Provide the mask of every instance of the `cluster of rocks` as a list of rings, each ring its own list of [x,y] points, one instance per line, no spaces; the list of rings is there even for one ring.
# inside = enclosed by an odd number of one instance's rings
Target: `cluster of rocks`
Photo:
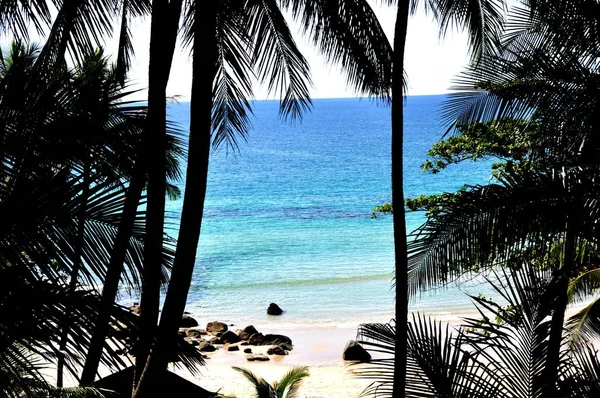
[[[288,336],[276,334],[264,334],[259,332],[254,326],[250,325],[233,332],[226,323],[216,321],[207,323],[205,328],[199,327],[198,322],[188,315],[184,315],[180,326],[179,333],[188,343],[196,347],[200,351],[204,353],[213,352],[219,349],[223,349],[229,351],[238,351],[242,350],[247,356],[247,360],[252,361],[269,361],[268,355],[287,355],[293,348],[292,340]],[[266,355],[254,352],[252,347],[248,346],[269,346],[266,351]]]
[[[226,323],[216,321],[207,323],[206,328],[201,328],[195,319],[187,313],[182,316],[179,331],[179,335],[188,343],[203,353],[213,352],[222,349],[230,352],[243,351],[248,361],[270,361],[269,355],[287,355],[293,348],[292,340],[285,335],[273,334],[262,334],[252,325],[247,326],[243,329],[239,329],[233,332]],[[370,353],[354,340],[349,340],[346,345],[342,355],[342,359],[348,361],[368,362],[372,359]],[[277,304],[271,303],[267,309],[268,315],[280,315],[284,312]],[[266,350],[262,349],[260,353],[255,351],[257,346],[269,346]],[[135,313],[140,312],[137,303],[130,309]]]

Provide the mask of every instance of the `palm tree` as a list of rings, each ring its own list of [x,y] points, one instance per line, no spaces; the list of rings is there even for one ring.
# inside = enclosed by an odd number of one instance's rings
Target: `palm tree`
[[[440,31],[443,35],[452,24],[468,30],[470,51],[477,57],[492,49],[495,38],[499,31],[502,21],[501,7],[502,1],[498,0],[486,1],[425,1],[425,9],[430,11],[440,25]],[[394,45],[391,123],[392,127],[391,161],[392,165],[391,175],[392,179],[392,206],[398,209],[404,209],[403,170],[403,134],[404,53],[409,15],[416,10],[418,2],[414,1],[395,1],[387,0],[388,6],[397,3],[397,10],[394,34]],[[395,318],[400,325],[404,325],[404,320],[408,318],[408,286],[407,235],[404,211],[396,211],[393,215],[395,266],[395,279],[396,293]],[[392,396],[402,396],[405,384],[406,364],[405,360],[407,353],[406,343],[408,332],[403,326],[396,335],[396,347],[394,385]]]
[[[551,396],[556,382],[570,279],[577,275],[582,266],[577,261],[577,246],[583,242],[595,244],[596,201],[587,195],[595,196],[598,167],[596,156],[598,144],[595,132],[598,125],[597,64],[594,60],[598,47],[597,16],[589,17],[590,7],[597,9],[598,5],[585,2],[573,4],[569,12],[549,2],[539,2],[528,8],[519,8],[515,12],[502,46],[496,54],[491,55],[469,70],[460,82],[463,92],[448,104],[447,115],[464,124],[477,121],[524,119],[534,121],[544,142],[543,167],[525,175],[516,171],[507,173],[500,185],[483,189],[475,188],[472,194],[460,197],[460,205],[448,208],[446,213],[429,221],[420,232],[426,233],[413,246],[413,265],[423,276],[427,269],[439,268],[429,278],[439,280],[440,276],[463,272],[476,264],[478,267],[513,261],[523,250],[545,250],[562,244],[561,261],[555,268],[556,295],[553,299],[551,333],[544,396]],[[450,225],[445,222],[451,219],[464,221],[464,230],[455,224],[456,240],[438,232]],[[494,209],[492,196],[512,197],[513,209],[505,207],[506,201]],[[574,28],[568,32],[557,30],[556,26],[569,23]],[[476,256],[464,254],[466,250],[472,251],[476,247],[479,252]],[[532,189],[517,184],[530,183]],[[468,242],[459,252],[453,250]],[[571,206],[564,209],[558,201]],[[522,213],[525,208],[530,209],[530,214]],[[480,198],[467,205],[478,194]],[[503,229],[510,224],[511,232]],[[484,87],[486,91],[472,89]]]
[[[481,297],[472,297],[482,318],[467,318],[456,331],[451,331],[449,325],[442,329],[442,324],[416,314],[408,325],[409,334],[408,349],[407,397],[540,397],[545,388],[545,369],[549,352],[550,321],[546,318],[547,298],[555,287],[551,271],[539,269],[536,264],[531,263],[517,270],[508,270],[498,273],[490,282],[493,288],[508,304],[504,307]],[[598,393],[600,386],[598,376],[600,363],[590,343],[577,347],[569,346],[564,339],[559,358],[558,379],[553,396],[562,397],[591,396]],[[367,350],[379,352],[379,358],[354,370],[359,376],[377,379],[363,392],[363,396],[387,396],[392,388],[393,359],[396,328],[394,324],[366,324],[361,326],[358,334]]]
[[[280,114],[298,118],[310,107],[308,65],[297,49],[277,1],[246,1],[236,0],[219,2],[201,7],[194,3],[188,8],[186,41],[193,45],[193,71],[189,154],[186,187],[176,258],[161,318],[157,341],[152,353],[146,372],[153,375],[145,378],[147,384],[157,380],[156,374],[166,368],[168,351],[183,313],[192,276],[201,226],[211,141],[213,146],[225,143],[235,148],[238,134],[244,137],[248,128],[249,99],[251,95],[252,71],[268,85],[269,90],[281,97]],[[320,1],[306,3],[287,1],[280,6],[291,9],[294,17],[302,20],[305,30],[330,60],[342,62],[349,75],[349,82],[364,92],[385,98],[388,94],[389,86],[391,51],[389,44],[371,9],[365,1],[346,1],[331,3]],[[138,393],[143,396],[145,386],[141,382]]]
[[[291,368],[280,380],[270,384],[262,378],[257,376],[252,372],[247,369],[233,366],[233,369],[239,372],[248,380],[249,380],[255,389],[256,393],[256,398],[293,398],[297,396],[297,389],[304,378],[309,376],[308,367],[303,367],[305,366]]]
[[[76,372],[87,349],[98,312],[98,297],[92,292],[82,291],[82,284],[97,290],[98,283],[102,283],[125,201],[126,177],[131,172],[134,156],[138,149],[142,129],[140,113],[144,109],[120,101],[124,94],[113,73],[106,74],[106,62],[101,53],[94,54],[75,71],[56,72],[43,91],[38,91],[39,79],[35,77],[36,47],[14,43],[11,54],[2,57],[0,64],[0,122],[2,126],[0,202],[4,221],[0,239],[0,266],[7,284],[1,305],[8,311],[23,305],[11,301],[21,296],[10,293],[14,288],[32,295],[25,303],[38,296],[41,301],[38,309],[22,309],[31,319],[26,322],[6,311],[3,320],[11,325],[2,329],[17,328],[15,333],[5,333],[7,342],[1,346],[7,350],[23,347],[38,354],[43,346],[48,353],[45,359],[59,358],[71,373]],[[143,228],[144,214],[136,210],[135,224],[125,246],[126,272],[119,276],[130,286],[136,286],[142,268]],[[114,307],[114,296],[110,304],[109,319],[117,320],[134,331],[134,318],[121,307]],[[113,348],[108,347],[107,353],[100,359],[112,367],[124,365],[116,355]],[[172,255],[167,245],[162,255],[167,264]],[[21,328],[28,324],[32,333]],[[9,351],[3,351],[6,355],[16,356]]]

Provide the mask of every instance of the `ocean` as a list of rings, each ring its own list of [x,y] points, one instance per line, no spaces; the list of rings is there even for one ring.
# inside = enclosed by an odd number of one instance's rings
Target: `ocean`
[[[388,322],[394,314],[392,217],[387,215],[371,218],[372,207],[391,201],[390,162],[390,108],[366,99],[315,99],[313,110],[300,121],[287,122],[278,117],[278,101],[256,101],[247,140],[240,140],[238,152],[222,148],[212,153],[205,210],[193,281],[189,293],[187,311],[203,321],[217,320],[234,324],[353,326],[366,322]],[[427,150],[441,138],[445,128],[440,124],[439,112],[445,96],[409,96],[405,103],[405,193],[407,197],[454,191],[466,184],[484,184],[490,179],[490,162],[465,162],[434,175],[423,172],[419,166],[427,159]],[[474,311],[464,287],[452,287],[422,294],[411,301],[411,310],[449,317]],[[169,117],[184,131],[189,124],[189,102],[169,105]],[[175,238],[182,202],[178,200],[167,202],[167,221],[170,232]],[[414,231],[424,220],[424,215],[418,212],[407,214],[407,228]],[[265,309],[273,301],[286,311],[280,318],[267,315]],[[479,286],[470,286],[470,293],[478,293]]]

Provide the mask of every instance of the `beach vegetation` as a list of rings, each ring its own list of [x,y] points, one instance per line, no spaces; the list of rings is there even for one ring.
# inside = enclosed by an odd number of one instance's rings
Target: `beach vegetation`
[[[297,397],[297,389],[304,378],[309,377],[308,367],[302,366],[297,366],[292,368],[283,375],[281,379],[270,384],[262,378],[256,375],[248,369],[234,366],[233,369],[240,373],[251,383],[255,390],[255,398],[293,398]]]
[[[387,5],[397,5],[394,35],[394,45],[391,124],[392,129],[391,158],[392,202],[396,208],[404,206],[405,199],[404,194],[403,144],[404,138],[404,92],[407,85],[404,74],[404,56],[409,16],[421,6],[438,22],[440,36],[444,36],[450,28],[458,28],[468,32],[469,51],[474,59],[479,59],[485,54],[493,51],[504,20],[503,10],[504,2],[500,0],[445,2],[426,1],[422,3],[416,2],[386,0]],[[392,396],[399,397],[404,395],[407,369],[407,343],[408,330],[403,326],[408,318],[409,296],[409,275],[410,265],[408,260],[409,250],[407,246],[407,238],[405,211],[398,211],[393,214],[396,301],[395,308],[395,318],[400,326],[396,335],[394,377]]]
[[[452,95],[444,110],[444,116],[458,128],[458,135],[434,147],[434,161],[425,167],[437,172],[448,164],[488,156],[504,158],[505,162],[494,170],[494,181],[486,185],[471,186],[457,193],[445,194],[419,200],[428,210],[426,222],[414,232],[409,242],[409,292],[414,292],[484,271],[496,272],[499,267],[515,272],[533,268],[546,274],[545,306],[540,306],[542,318],[548,317],[547,345],[540,363],[544,370],[538,375],[544,383],[539,388],[540,397],[551,397],[563,387],[562,362],[565,355],[578,355],[577,351],[564,353],[565,336],[571,335],[568,325],[586,325],[587,337],[597,337],[594,303],[565,324],[566,310],[570,301],[569,286],[596,266],[597,183],[598,172],[597,109],[599,101],[597,83],[598,66],[594,54],[598,51],[597,21],[588,14],[590,4],[576,3],[568,14],[551,1],[534,4],[520,5],[513,9],[498,51],[483,56],[458,79],[457,94]],[[580,293],[588,299],[597,290],[592,280]],[[567,32],[556,27],[570,24],[575,28]],[[479,135],[469,138],[471,125]],[[598,361],[590,350],[593,355],[583,362]],[[517,289],[531,289],[524,282]],[[486,310],[493,311],[488,302]],[[593,385],[597,378],[587,381]],[[515,289],[508,284],[504,289]]]
[[[471,297],[480,315],[487,314],[481,318],[464,318],[459,325],[452,326],[415,313],[408,325],[409,333],[407,362],[408,366],[406,396],[433,397],[540,397],[547,386],[546,374],[547,358],[550,352],[551,319],[547,316],[548,298],[555,286],[552,281],[552,273],[531,266],[517,269],[500,270],[490,282],[495,292],[508,302],[508,306],[519,311],[507,313],[504,308],[491,303],[488,299],[476,296]],[[554,386],[554,396],[563,397],[593,396],[600,391],[600,362],[591,342],[582,342],[574,347],[567,343],[568,335],[563,335],[557,369],[557,382]],[[359,376],[374,380],[361,396],[391,396],[394,347],[396,329],[395,322],[385,324],[365,324],[360,326],[358,336],[362,345],[370,351],[376,353],[370,364],[355,366],[353,372]]]
[[[58,362],[57,386],[62,387],[63,370],[74,376],[82,366],[89,348],[89,336],[94,333],[101,301],[99,292],[106,275],[106,261],[111,255],[114,237],[120,228],[120,216],[124,211],[127,189],[143,129],[145,107],[122,100],[128,93],[119,83],[115,71],[100,50],[86,55],[78,67],[57,69],[51,76],[40,76],[36,66],[42,51],[34,45],[16,40],[0,60],[0,113],[2,128],[0,151],[0,198],[3,226],[0,235],[0,269],[2,285],[0,303],[2,338],[0,353],[3,372],[3,387],[11,385],[23,391],[35,384],[41,389],[51,387],[41,375],[39,367]],[[112,326],[100,360],[112,370],[126,365],[117,353],[130,343],[125,336],[136,330],[135,316],[123,307],[116,305],[113,297],[110,303],[109,319]],[[124,258],[118,278],[131,287],[138,287],[143,263],[141,254],[145,215],[136,205],[131,235],[124,245]],[[162,254],[165,273],[172,255],[171,241],[167,238]],[[171,161],[177,163],[176,155]]]

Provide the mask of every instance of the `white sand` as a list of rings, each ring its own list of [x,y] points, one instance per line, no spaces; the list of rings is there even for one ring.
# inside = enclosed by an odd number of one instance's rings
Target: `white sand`
[[[276,330],[258,329],[262,334],[273,333],[288,335],[293,341],[294,349],[285,356],[271,355],[268,362],[248,361],[242,347],[242,351],[227,352],[226,348],[208,354],[207,365],[202,371],[202,375],[195,377],[184,371],[175,371],[179,374],[211,391],[218,391],[225,395],[232,395],[240,398],[254,396],[251,384],[239,373],[233,370],[232,366],[244,367],[271,383],[279,379],[294,366],[309,366],[309,376],[302,381],[298,393],[298,397],[333,397],[348,398],[358,396],[372,381],[360,379],[351,374],[352,367],[348,367],[348,363],[342,360],[343,349],[348,340],[356,339],[356,329],[344,328],[323,328]],[[264,353],[268,347],[251,347],[254,353]]]

